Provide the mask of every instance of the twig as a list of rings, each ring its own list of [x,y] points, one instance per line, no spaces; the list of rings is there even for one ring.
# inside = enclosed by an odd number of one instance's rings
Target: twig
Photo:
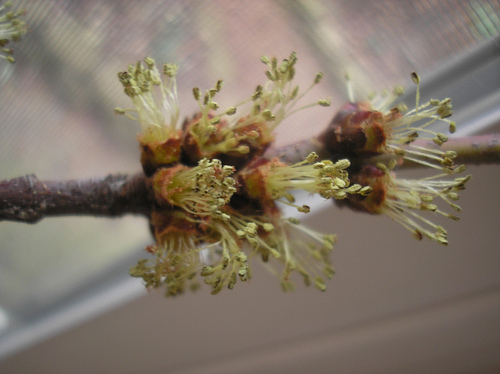
[[[442,150],[444,152],[452,150],[456,152],[457,156],[454,160],[455,164],[500,164],[500,134],[492,134],[488,135],[474,136],[460,138],[451,138],[439,147],[430,140],[417,140],[411,144],[418,146]],[[310,152],[314,151],[319,154],[320,158],[328,158],[337,155],[331,155],[326,152],[316,137],[301,141],[294,145],[270,149],[265,156],[270,157],[281,157],[285,162],[293,163],[302,161]],[[408,168],[421,167],[422,165],[411,162],[406,162],[399,168]],[[377,157],[372,158],[373,162],[382,162],[391,155],[382,155]]]
[[[110,175],[104,178],[85,180],[53,181],[41,181],[33,174],[0,182],[0,220],[5,220],[34,223],[47,216],[76,215],[88,215],[114,217],[126,214],[137,214],[150,215],[152,201],[149,197],[145,176],[142,172],[132,176],[124,175]]]
[[[29,223],[35,223],[47,216],[78,215],[85,215],[115,217],[127,214],[140,214],[149,216],[154,206],[154,202],[144,174],[140,173],[131,176],[120,174],[97,179],[60,181],[41,181],[34,175],[29,175],[0,182],[0,221],[5,220]],[[440,147],[443,151],[452,150],[457,152],[456,164],[500,164],[500,134],[451,139]],[[290,163],[301,161],[312,151],[316,151],[323,158],[329,157],[315,137],[291,146],[271,150],[267,153],[266,157],[275,157],[280,156]],[[412,144],[429,147],[435,145],[430,141],[419,140]],[[403,168],[419,167],[418,163],[404,162]],[[383,161],[384,156],[380,156],[376,161]]]
[[[500,134],[491,134],[489,135],[473,136],[461,138],[451,138],[440,147],[444,151],[452,150],[458,153],[455,161],[456,164],[500,164]],[[416,144],[430,148],[432,141],[419,141]]]
[[[449,151],[456,151],[457,157],[453,160],[455,165],[465,164],[468,165],[493,164],[500,164],[500,134],[491,134],[487,135],[473,136],[461,138],[451,138],[439,147],[430,140],[418,140],[412,143],[413,145],[428,148],[440,150],[444,152]],[[399,167],[399,169],[407,169],[421,167],[418,163],[408,161]],[[374,163],[387,161],[388,155],[381,155],[370,160]]]

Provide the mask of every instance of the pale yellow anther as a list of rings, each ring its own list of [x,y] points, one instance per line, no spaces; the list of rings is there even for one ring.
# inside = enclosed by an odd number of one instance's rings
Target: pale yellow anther
[[[347,198],[348,195],[346,191],[342,190],[338,191],[334,191],[333,193],[333,196],[334,198],[339,200]]]
[[[450,159],[453,159],[457,157],[457,152],[455,151],[449,150],[451,151],[446,151],[444,155],[446,155],[444,156]]]
[[[337,178],[334,179],[334,183],[337,187],[341,188],[345,188],[347,185],[346,181],[337,177]]]
[[[245,230],[245,232],[249,235],[253,236],[256,235],[258,227],[254,222],[250,222],[246,225]]]
[[[179,69],[179,65],[175,64],[164,64],[163,67],[163,74],[169,76],[169,77],[173,77],[176,76]]]
[[[316,288],[317,288],[321,291],[325,291],[326,289],[326,285],[322,279],[318,277],[318,278],[315,279],[315,283],[314,283]]]
[[[355,194],[359,192],[362,188],[363,187],[359,184],[354,184],[350,186],[346,189],[346,193],[347,192],[351,194]]]
[[[334,167],[339,170],[343,170],[348,168],[351,164],[349,160],[347,159],[342,159],[338,161],[334,164]]]
[[[310,207],[306,205],[304,205],[302,206],[297,208],[298,211],[302,213],[309,213],[310,211]]]
[[[416,72],[412,72],[411,74],[411,78],[412,80],[415,84],[419,84],[420,83],[420,79],[417,73]]]
[[[363,196],[367,196],[369,194],[373,191],[373,188],[370,186],[366,186],[362,188],[359,192],[359,194]]]
[[[310,164],[311,164],[317,160],[319,156],[318,155],[316,152],[311,152],[306,158],[306,162]]]
[[[215,270],[213,267],[210,266],[206,266],[202,268],[201,273],[202,276],[208,276],[214,274]]]
[[[249,146],[245,145],[240,145],[242,146],[238,146],[236,150],[238,152],[241,154],[247,154],[251,151],[250,150]]]
[[[266,232],[270,232],[274,230],[274,225],[273,225],[270,223],[265,223],[263,224],[263,228]]]
[[[270,81],[274,81],[276,80],[276,76],[270,71],[266,71],[265,73],[267,77]]]
[[[231,107],[227,109],[225,113],[228,115],[233,115],[235,114],[237,110],[236,107]]]
[[[155,66],[155,62],[152,58],[148,57],[147,56],[144,60],[145,63],[149,69],[153,68]]]
[[[322,272],[328,279],[332,279],[335,274],[334,268],[329,265],[328,265],[324,267]]]
[[[433,204],[426,204],[424,205],[425,209],[426,209],[430,211],[436,211],[438,209],[437,205]]]
[[[319,105],[323,107],[329,107],[331,104],[331,100],[329,99],[320,99],[318,102]]]
[[[429,203],[433,201],[433,196],[428,194],[423,194],[419,196],[421,197],[420,198],[423,202],[428,203]]]
[[[274,121],[276,118],[272,113],[270,110],[266,109],[267,110],[262,111],[262,115],[266,121]]]
[[[388,168],[386,169],[391,170],[395,169],[398,164],[398,160],[394,159],[392,159],[388,162],[387,167]]]
[[[457,168],[454,169],[454,173],[461,173],[465,171],[466,169],[466,165],[462,164],[455,167]],[[464,178],[469,178],[469,180],[471,176],[468,176]]]
[[[200,89],[197,87],[193,87],[192,92],[194,97],[196,101],[199,101],[200,99]]]
[[[438,139],[439,138],[443,143],[446,142],[448,139],[449,138],[445,135],[441,133],[437,133],[436,135]]]
[[[258,85],[253,95],[252,96],[252,100],[255,101],[259,99],[262,96],[263,92],[263,87],[260,85]]]

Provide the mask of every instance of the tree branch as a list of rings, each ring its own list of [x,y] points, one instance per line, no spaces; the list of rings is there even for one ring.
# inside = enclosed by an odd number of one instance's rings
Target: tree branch
[[[460,138],[451,138],[439,147],[431,140],[420,139],[413,142],[412,145],[441,150],[444,152],[452,150],[456,152],[457,156],[454,160],[455,164],[500,164],[500,134],[492,134],[488,135],[473,136]],[[318,154],[320,159],[329,158],[333,156],[326,151],[318,139],[313,137],[302,141],[292,146],[288,146],[270,149],[265,155],[270,158],[275,157],[281,157],[285,162],[294,163],[303,161],[308,154],[314,151]],[[408,168],[421,167],[422,165],[411,162],[406,162],[400,168]],[[373,157],[374,162],[382,162],[387,159],[391,155],[382,155],[377,157]]]
[[[468,165],[493,164],[500,164],[500,134],[491,134],[487,135],[473,136],[461,138],[451,138],[440,146],[438,146],[431,140],[417,140],[411,145],[440,150],[444,152],[449,151],[456,151],[457,157],[453,160],[455,165],[465,164]],[[420,167],[423,165],[408,161],[399,167],[399,169],[407,169]],[[387,154],[372,158],[373,163],[387,161],[388,157]]]
[[[124,175],[109,175],[105,178],[85,180],[51,181],[41,181],[33,174],[0,182],[0,220],[6,220],[30,223],[37,222],[46,216],[79,215],[88,215],[114,217],[126,214],[142,214],[148,216],[151,210],[152,202],[149,195],[145,177],[142,172],[132,176]]]
[[[145,176],[142,172],[131,176],[122,174],[114,175],[109,175],[103,178],[84,180],[52,181],[40,181],[34,174],[8,180],[0,181],[0,221],[5,220],[29,223],[35,223],[47,216],[84,215],[115,217],[127,214],[141,214],[149,217],[154,205],[154,200]],[[451,139],[440,147],[443,151],[452,150],[457,152],[456,164],[483,164],[500,163],[500,138],[498,134]],[[331,156],[326,153],[317,139],[312,138],[291,146],[269,150],[266,157],[275,157],[280,156],[290,163],[302,161],[310,152],[315,151],[323,158],[327,158]],[[418,140],[412,144],[429,147],[434,145],[431,141]],[[405,162],[401,168],[419,167],[417,163]],[[385,156],[379,156],[381,162]]]
[[[484,135],[459,138],[451,138],[440,147],[444,151],[454,150],[457,154],[455,161],[456,164],[500,164],[500,134],[491,134],[489,135]],[[432,142],[433,141],[419,141],[421,142],[416,144],[426,147],[430,147]]]

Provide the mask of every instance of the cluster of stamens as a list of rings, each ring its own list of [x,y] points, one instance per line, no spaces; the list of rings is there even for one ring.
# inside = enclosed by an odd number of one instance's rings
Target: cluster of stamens
[[[251,277],[250,258],[258,256],[275,271],[281,266],[281,281],[284,289],[293,289],[291,274],[297,271],[307,285],[313,284],[321,290],[325,290],[325,280],[333,275],[329,254],[336,240],[335,235],[324,235],[302,227],[297,219],[282,218],[278,201],[295,206],[300,212],[307,213],[310,207],[295,205],[291,191],[299,189],[318,194],[324,198],[344,199],[350,194],[368,194],[371,188],[350,184],[346,169],[350,162],[344,159],[334,163],[328,160],[320,161],[315,153],[311,153],[305,160],[294,164],[264,157],[264,153],[273,140],[273,131],[283,120],[296,111],[315,105],[329,106],[329,99],[319,100],[312,104],[299,107],[298,103],[310,89],[320,82],[322,75],[317,74],[310,88],[302,92],[293,82],[297,57],[294,52],[280,64],[275,58],[261,58],[268,68],[266,72],[267,83],[258,86],[248,99],[221,111],[215,99],[224,84],[220,79],[212,89],[203,92],[198,88],[193,88],[193,95],[201,110],[178,127],[179,109],[175,76],[178,68],[174,65],[164,65],[162,75],[158,71],[153,60],[149,58],[130,66],[128,71],[117,74],[119,79],[134,105],[134,109],[116,109],[116,113],[126,115],[140,122],[142,132],[139,136],[142,154],[141,161],[152,188],[155,203],[150,222],[157,242],[146,250],[155,257],[151,260],[142,260],[130,270],[132,275],[143,279],[146,286],[154,288],[165,285],[169,296],[185,291],[187,283],[197,289],[197,274],[217,293],[226,288],[232,289],[238,281],[246,281]]]
[[[412,79],[417,86],[415,108],[409,111],[404,104],[393,106],[395,100],[403,94],[403,87],[397,87],[389,94],[373,97],[371,101],[354,103],[352,97],[350,103],[345,106],[334,119],[328,128],[320,137],[329,153],[334,157],[348,157],[356,166],[349,170],[352,181],[373,187],[373,193],[366,197],[358,195],[343,203],[355,209],[375,214],[386,214],[412,232],[413,236],[419,239],[427,237],[441,244],[448,244],[446,231],[425,217],[425,211],[457,220],[456,216],[443,212],[432,200],[438,197],[456,211],[460,210],[454,201],[458,199],[457,191],[463,189],[470,176],[453,179],[453,175],[463,172],[466,166],[453,164],[457,154],[453,151],[444,151],[438,148],[449,139],[446,135],[434,128],[441,124],[446,125],[450,133],[455,132],[456,126],[449,118],[452,114],[450,99],[438,100],[433,99],[420,105],[419,76],[413,72]],[[395,169],[408,161],[440,171],[420,180],[403,180],[395,177]],[[434,147],[418,143],[419,139],[433,140]]]

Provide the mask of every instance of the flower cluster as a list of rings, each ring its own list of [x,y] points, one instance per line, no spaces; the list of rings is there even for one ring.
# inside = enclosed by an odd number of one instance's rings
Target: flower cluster
[[[159,166],[171,164],[179,161],[181,155],[180,152],[181,132],[177,125],[179,117],[179,106],[177,92],[176,77],[178,66],[174,64],[163,64],[162,74],[160,74],[153,59],[145,58],[144,65],[140,62],[129,66],[127,71],[118,73],[118,77],[124,88],[125,93],[131,100],[134,105],[132,109],[115,108],[115,113],[124,114],[140,123],[142,132],[138,137],[141,148],[141,162],[146,173],[150,174]],[[136,117],[130,113],[136,113]]]
[[[456,124],[448,119],[452,115],[450,99],[438,100],[433,99],[421,105],[419,87],[420,79],[416,73],[412,73],[412,80],[417,85],[415,109],[410,110],[403,104],[393,106],[394,101],[405,92],[401,87],[396,87],[391,94],[384,94],[373,98],[368,102],[350,102],[343,107],[320,138],[324,146],[333,157],[347,156],[356,166],[350,171],[351,180],[372,187],[373,191],[368,197],[358,196],[342,203],[355,209],[375,214],[386,214],[412,232],[417,239],[421,239],[425,236],[441,244],[448,244],[446,230],[430,221],[423,213],[429,212],[457,220],[456,216],[443,212],[432,200],[439,197],[455,210],[461,211],[454,201],[458,199],[457,191],[463,189],[470,176],[450,179],[452,175],[465,171],[465,165],[454,165],[455,151],[442,151],[438,147],[448,140],[447,136],[438,130],[439,123],[446,125],[451,133],[455,132]],[[420,180],[401,180],[395,177],[394,169],[406,162],[411,162],[434,169],[440,172]],[[419,145],[417,139],[431,139],[435,147]]]
[[[23,10],[17,12],[5,11],[13,5],[9,0],[2,6],[0,6],[0,57],[11,63],[15,63],[15,59],[12,57],[13,51],[11,48],[6,48],[7,44],[11,41],[18,42],[27,31],[26,24],[18,17],[25,15],[25,11]]]
[[[171,167],[159,169],[152,177],[152,181],[156,199],[161,204],[169,204],[181,208],[185,211],[198,216],[214,216],[223,217],[224,213],[220,209],[228,204],[232,195],[236,192],[235,181],[231,176],[234,171],[234,167],[226,165],[224,167],[218,159],[209,160],[205,158],[199,161],[198,166],[194,167],[190,167],[179,164]]]
[[[307,213],[310,207],[295,205],[290,191],[300,189],[320,195],[326,199],[344,199],[350,194],[367,195],[372,189],[358,184],[350,185],[346,169],[351,165],[345,158],[334,163],[328,160],[320,161],[314,152],[300,162],[289,165],[278,158],[266,159],[264,153],[273,140],[273,132],[282,121],[296,111],[315,105],[328,106],[330,100],[324,99],[299,107],[298,102],[323,78],[321,74],[316,75],[310,87],[303,92],[293,83],[297,54],[293,53],[279,64],[276,58],[261,58],[267,67],[265,84],[259,85],[247,100],[222,110],[215,100],[224,85],[221,80],[204,93],[198,88],[193,89],[194,99],[198,102],[200,111],[178,127],[179,109],[175,77],[177,72],[177,65],[164,65],[161,75],[151,57],[130,67],[117,75],[135,107],[131,109],[116,108],[115,113],[128,115],[140,123],[142,132],[139,136],[142,165],[153,191],[155,204],[150,222],[157,242],[146,250],[155,258],[141,261],[130,270],[132,275],[143,279],[147,287],[166,287],[168,296],[184,292],[189,282],[192,288],[198,288],[197,276],[201,276],[206,284],[210,285],[214,294],[225,288],[233,289],[238,280],[245,281],[251,277],[250,258],[259,257],[272,270],[279,273],[283,289],[293,289],[291,274],[295,272],[303,278],[305,285],[313,284],[321,290],[325,290],[325,280],[334,275],[329,255],[336,240],[334,235],[321,234],[303,227],[297,219],[282,217],[278,202],[294,205],[300,212]]]
[[[313,151],[302,161],[290,165],[275,158],[271,160],[267,159],[257,158],[239,174],[239,180],[243,185],[247,186],[248,194],[251,198],[270,203],[275,200],[293,205],[295,199],[288,191],[300,189],[313,194],[318,194],[326,199],[333,198],[339,200],[346,198],[350,194],[357,194],[365,195],[371,192],[370,186],[363,187],[359,184],[349,185],[348,174],[346,170],[350,165],[349,160],[343,159],[334,163],[329,160],[317,161],[318,155]],[[297,207],[300,212],[309,212],[308,206]]]
[[[395,100],[404,93],[404,89],[398,85],[390,94],[384,93],[379,96],[374,96],[370,102],[350,102],[346,104],[333,120],[321,137],[326,149],[332,154],[341,154],[348,155],[353,158],[364,158],[384,154],[392,156],[449,172],[453,170],[450,154],[429,148],[425,148],[414,144],[417,139],[431,139],[438,147],[448,140],[448,136],[434,128],[441,123],[447,126],[450,133],[455,132],[456,124],[448,119],[452,114],[450,99],[438,100],[433,99],[421,105],[419,87],[420,79],[416,73],[412,73],[412,79],[417,85],[415,109],[410,110],[403,104],[393,106]]]
[[[411,231],[414,237],[420,240],[425,237],[447,246],[447,231],[441,226],[434,223],[421,213],[428,212],[444,216],[453,220],[458,220],[458,216],[446,212],[440,208],[439,203],[447,205],[457,213],[462,210],[456,203],[459,197],[458,192],[465,188],[465,184],[471,179],[470,175],[449,179],[447,174],[435,175],[419,180],[410,180],[396,178],[394,173],[390,168],[394,163],[388,167],[382,163],[376,166],[366,165],[352,177],[357,183],[365,183],[373,188],[373,192],[369,196],[360,198],[355,195],[349,202],[350,206],[357,210],[364,211],[374,214],[385,214]]]

